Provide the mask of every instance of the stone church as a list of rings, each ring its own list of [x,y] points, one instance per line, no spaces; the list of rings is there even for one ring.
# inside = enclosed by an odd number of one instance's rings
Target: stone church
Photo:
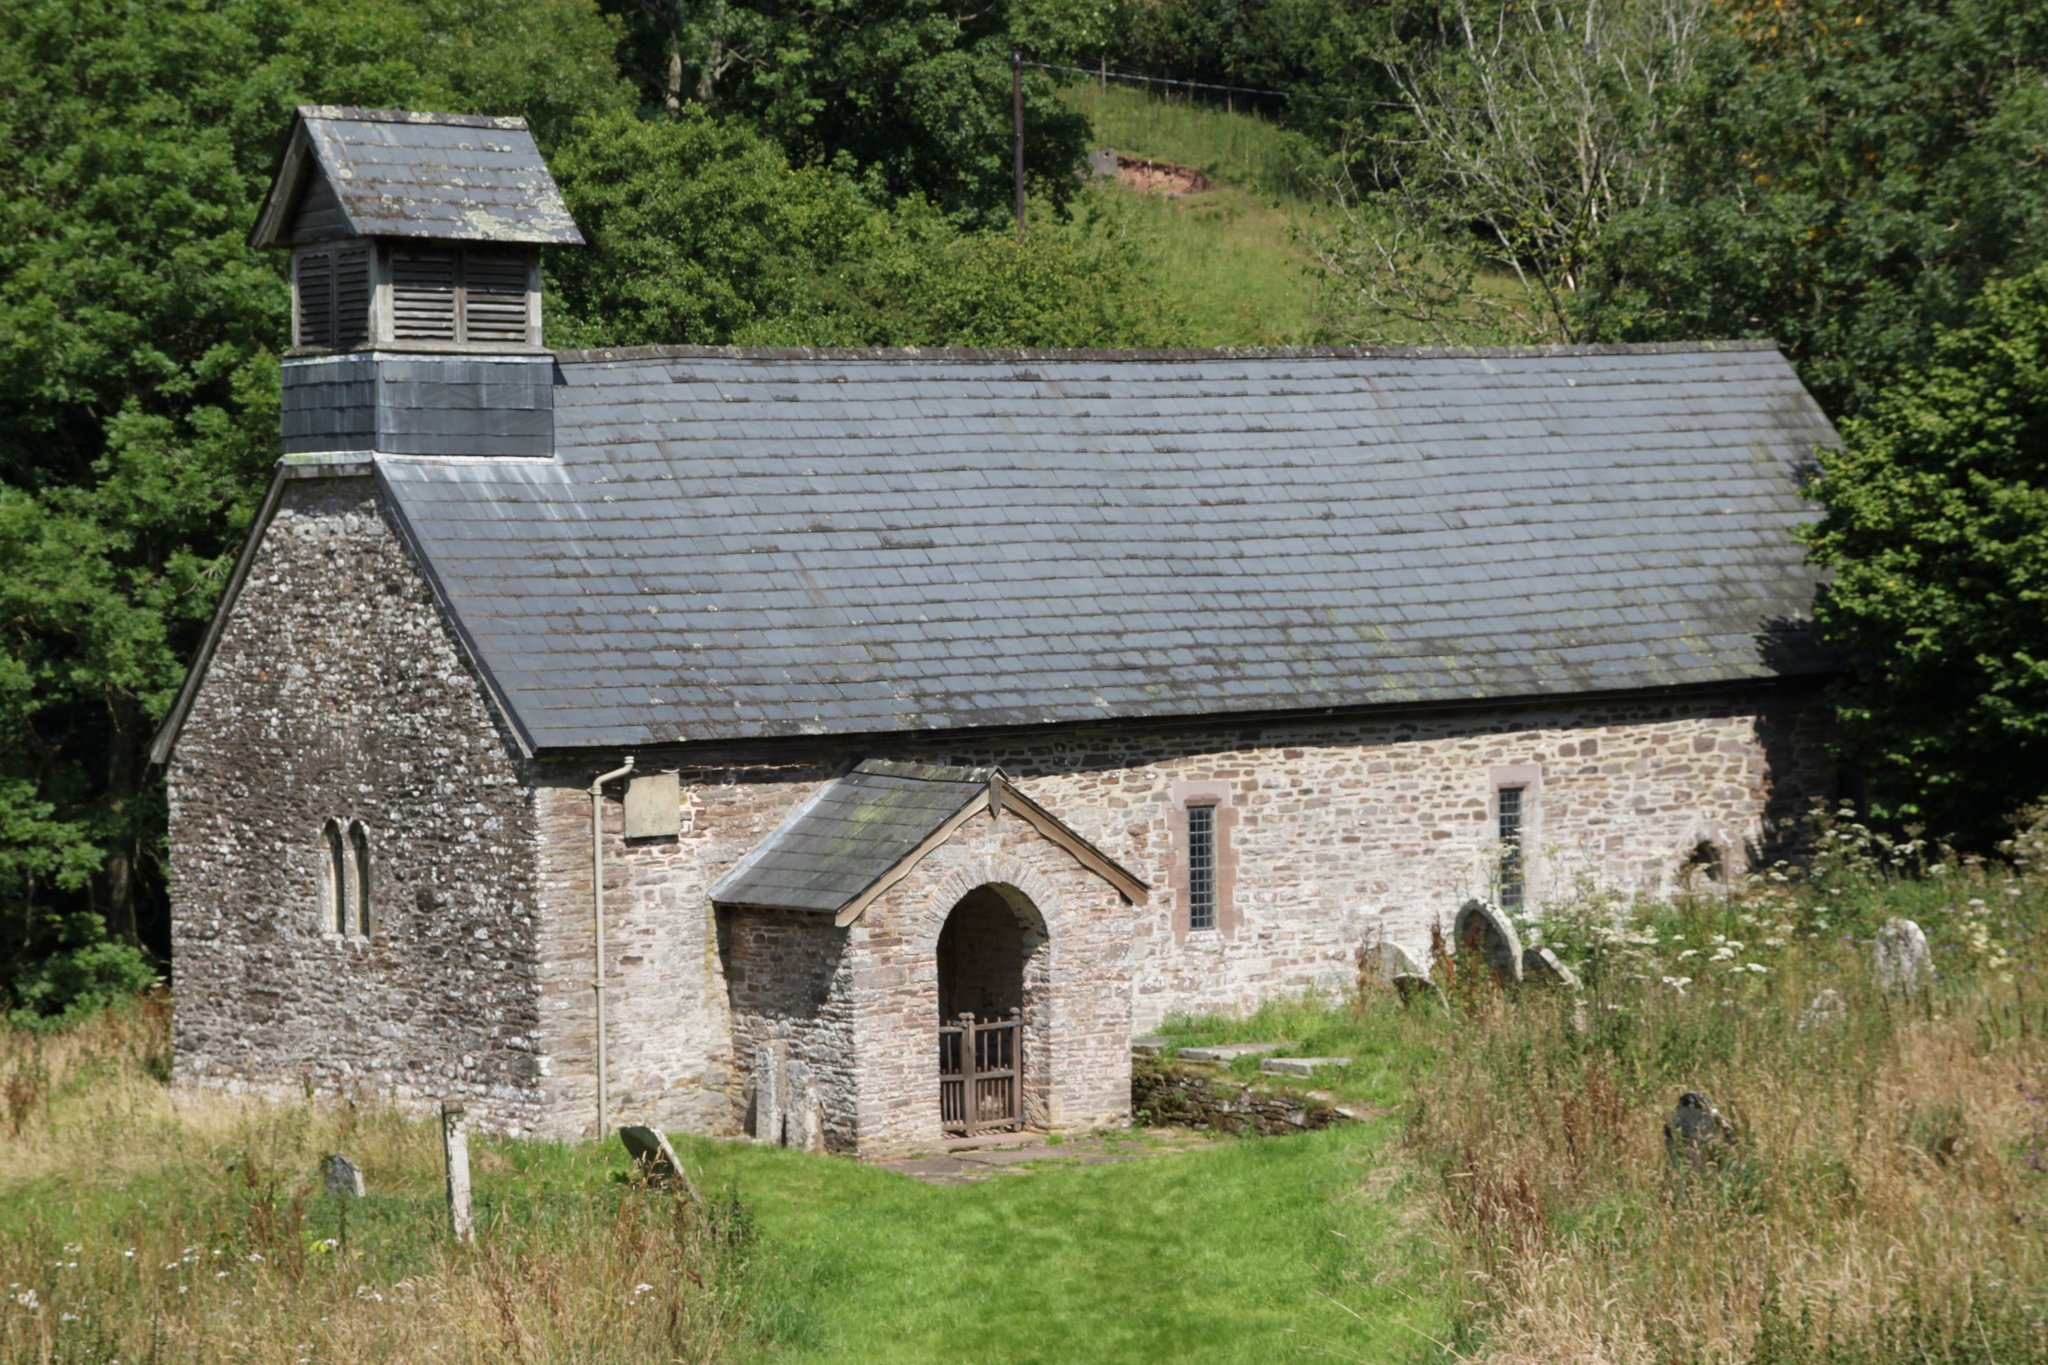
[[[1467,351],[1104,352],[643,350],[551,352],[542,345],[540,253],[582,241],[522,121],[310,106],[299,111],[252,240],[292,255],[293,319],[276,475],[154,756],[168,774],[180,1085],[460,1101],[499,1132],[574,1137],[628,1121],[883,1154],[1006,1123],[1067,1130],[1129,1121],[1130,1041],[1176,1011],[1242,1011],[1273,995],[1348,983],[1361,944],[1420,950],[1468,897],[1531,913],[1584,885],[1650,893],[1754,863],[1828,780],[1819,689],[1833,665],[1807,628],[1815,581],[1796,542],[1802,472],[1832,429],[1769,343]]]

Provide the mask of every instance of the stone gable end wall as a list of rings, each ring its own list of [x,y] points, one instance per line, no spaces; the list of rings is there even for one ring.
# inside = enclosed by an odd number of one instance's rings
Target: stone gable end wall
[[[460,1098],[484,1127],[531,1132],[540,1122],[533,816],[522,766],[366,476],[288,482],[221,637],[168,767],[178,1083],[280,1093],[358,1094],[417,1103]],[[324,821],[361,820],[368,829],[374,933],[369,939],[331,934],[318,905]]]

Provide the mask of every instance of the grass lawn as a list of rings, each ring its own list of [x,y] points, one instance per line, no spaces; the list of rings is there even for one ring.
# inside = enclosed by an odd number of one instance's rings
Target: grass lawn
[[[1056,1146],[1028,1173],[945,1187],[851,1161],[711,1140],[677,1139],[713,1206],[711,1216],[629,1186],[620,1145],[475,1139],[472,1160],[480,1236],[476,1253],[455,1251],[445,1238],[438,1128],[375,1105],[263,1104],[170,1095],[161,1082],[163,1018],[112,1016],[55,1039],[1,1032],[0,1285],[36,1297],[33,1311],[0,1299],[0,1361],[72,1361],[621,1361],[730,1357],[761,1360],[1241,1361],[1305,1356],[1378,1361],[1435,1360],[1453,1317],[1421,1207],[1399,1158],[1399,1118],[1285,1139],[1235,1140],[1108,1164],[1080,1165]],[[347,1151],[365,1171],[370,1197],[346,1204],[321,1194],[314,1171],[326,1152]]]
[[[1047,1168],[967,1186],[937,1187],[848,1162],[706,1142],[689,1142],[682,1155],[713,1183],[729,1183],[755,1211],[766,1270],[754,1307],[758,1327],[741,1352],[762,1359],[1084,1361],[1260,1361],[1299,1354],[1379,1361],[1434,1359],[1450,1315],[1438,1299],[1430,1252],[1376,1177],[1392,1129],[1385,1123],[1283,1139],[1253,1140],[1100,1166]]]

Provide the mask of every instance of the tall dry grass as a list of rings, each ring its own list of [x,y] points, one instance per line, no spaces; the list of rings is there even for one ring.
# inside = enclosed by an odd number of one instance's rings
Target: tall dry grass
[[[1681,907],[1652,907],[1621,923],[1584,1002],[1465,989],[1457,1040],[1418,1097],[1409,1140],[1430,1173],[1430,1196],[1491,1359],[1503,1362],[1823,1362],[2048,1360],[2048,980],[2042,972],[2048,889],[2033,869],[1947,863],[1906,879],[1882,857],[1844,868],[1839,859]],[[1881,992],[1871,973],[1867,931],[1901,903],[1929,918],[1941,978],[1911,998]],[[1662,1125],[1682,1090],[1707,1092],[1734,1124],[1736,1144],[1703,1167],[1669,1161]],[[1809,1002],[1831,989],[1845,1007],[1841,1018],[1809,1017]],[[1731,942],[1740,950],[1715,961],[1696,946]]]
[[[709,1361],[726,1353],[746,1319],[751,1234],[744,1209],[620,1179],[612,1155],[597,1149],[479,1141],[473,1150],[481,1222],[474,1248],[456,1247],[445,1234],[439,1130],[378,1105],[280,1104],[172,1094],[162,1081],[168,1050],[168,1007],[148,1002],[56,1036],[0,1030],[0,1359],[9,1362],[592,1362]],[[344,1150],[367,1172],[372,1197],[347,1203],[325,1194],[316,1175],[321,1158]]]

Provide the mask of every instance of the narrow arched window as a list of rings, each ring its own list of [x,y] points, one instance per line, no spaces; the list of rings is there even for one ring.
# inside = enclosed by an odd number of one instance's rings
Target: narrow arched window
[[[348,890],[346,868],[348,862],[343,832],[338,821],[330,819],[323,826],[320,877],[320,920],[322,933],[345,933]]]
[[[349,897],[346,911],[352,931],[368,938],[372,931],[370,864],[367,829],[360,820],[350,823],[348,834]]]

